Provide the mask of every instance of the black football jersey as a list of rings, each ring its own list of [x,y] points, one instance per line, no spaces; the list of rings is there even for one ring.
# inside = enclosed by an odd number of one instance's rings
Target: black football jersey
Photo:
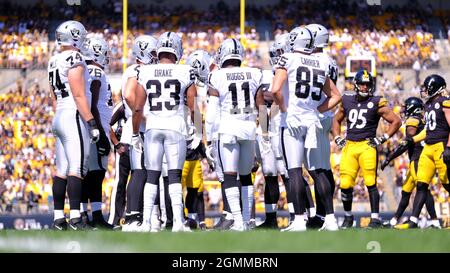
[[[356,95],[352,94],[344,94],[342,97],[342,104],[347,122],[347,132],[346,139],[353,141],[361,141],[370,138],[376,137],[376,133],[380,117],[378,113],[378,109],[383,106],[387,105],[387,100],[380,96],[372,96],[362,101],[358,101]]]
[[[423,149],[422,141],[417,143],[415,143],[415,145],[410,147],[408,150],[408,154],[410,161],[418,160]],[[425,123],[421,118],[417,117],[409,117],[406,121],[406,127],[410,126],[418,128],[417,129],[416,134],[419,134],[425,127]]]
[[[448,138],[450,132],[450,128],[444,114],[443,108],[450,108],[450,97],[440,96],[435,99],[427,102],[425,106],[426,136],[425,143],[431,145],[440,142],[444,142],[444,146],[447,144]]]

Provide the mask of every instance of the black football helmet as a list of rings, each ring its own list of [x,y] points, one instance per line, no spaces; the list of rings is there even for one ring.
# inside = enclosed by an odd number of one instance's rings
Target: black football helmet
[[[410,97],[406,99],[404,103],[404,113],[406,117],[414,116],[419,117],[421,117],[424,111],[424,104],[422,100],[420,98],[416,97]]]
[[[356,93],[362,97],[373,96],[374,91],[374,79],[370,73],[366,70],[364,69],[360,69],[356,74],[353,81],[354,83]],[[360,87],[361,83],[367,85],[367,92],[362,92],[361,88]]]
[[[427,100],[441,93],[445,90],[446,86],[446,83],[444,78],[439,75],[435,74],[432,74],[425,79],[420,92],[421,97]]]

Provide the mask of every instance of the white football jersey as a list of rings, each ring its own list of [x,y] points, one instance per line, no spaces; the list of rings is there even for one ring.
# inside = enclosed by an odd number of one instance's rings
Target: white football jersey
[[[318,52],[320,53],[315,53],[311,54],[321,58],[328,59],[329,63],[329,71],[328,76],[335,84],[337,83],[338,75],[338,67],[336,62],[331,56],[326,53],[322,52]],[[326,112],[321,114],[320,113],[320,118],[331,117],[335,116],[334,115],[334,110],[330,110]],[[322,96],[322,97],[319,105],[323,103],[326,99],[326,95]]]
[[[79,51],[67,50],[69,51],[64,51],[51,57],[48,66],[48,78],[56,100],[56,111],[63,109],[77,109],[68,80],[68,73],[70,69],[80,65],[85,68],[84,76],[85,80],[85,88],[89,106],[91,105],[90,79],[90,78],[86,63],[83,55]]]
[[[171,64],[156,64],[152,65],[143,65],[138,68],[138,83],[143,86],[146,91],[148,98],[146,121],[146,130],[151,129],[157,129],[172,130],[187,136],[185,116],[186,109],[185,108],[185,92],[194,82],[195,78],[192,69],[189,65]]]
[[[112,93],[109,81],[105,73],[102,69],[97,66],[91,64],[87,66],[91,78],[91,82],[98,80],[100,83],[99,99],[98,97],[97,107],[99,111],[100,115],[101,121],[103,128],[109,138],[109,127],[110,129],[109,123],[111,120],[113,108]]]
[[[324,58],[317,56],[294,52],[292,53],[284,53],[280,58],[275,68],[276,69],[281,68],[286,70],[288,74],[288,93],[283,94],[285,104],[287,107],[287,119],[294,118],[300,121],[309,120],[317,120],[319,112],[318,112],[317,108],[320,104],[324,94],[322,94],[323,86],[329,74],[329,62],[328,58]]]
[[[219,93],[220,115],[220,121],[218,133],[232,135],[244,139],[255,139],[256,123],[257,112],[255,104],[255,96],[258,89],[261,85],[262,73],[259,69],[246,67],[233,67],[231,68],[223,68],[211,73],[209,79],[210,83]]]

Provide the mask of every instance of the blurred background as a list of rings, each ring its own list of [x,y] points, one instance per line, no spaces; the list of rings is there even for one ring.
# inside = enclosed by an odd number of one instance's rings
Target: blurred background
[[[4,227],[2,219],[19,215],[46,215],[52,212],[52,177],[54,173],[54,139],[50,130],[53,113],[47,77],[47,61],[56,51],[54,30],[62,21],[73,19],[82,22],[91,36],[104,37],[110,45],[112,56],[110,65],[106,70],[111,82],[115,101],[119,101],[121,74],[124,64],[134,63],[129,49],[124,51],[124,42],[130,49],[136,35],[145,34],[157,36],[164,31],[174,31],[183,37],[184,59],[195,49],[203,49],[213,54],[223,40],[229,37],[240,38],[246,50],[244,65],[270,70],[268,49],[276,36],[303,24],[320,23],[330,30],[330,46],[327,50],[339,65],[338,88],[342,91],[352,91],[351,74],[363,62],[371,67],[377,82],[376,94],[385,96],[396,113],[401,115],[403,100],[411,95],[418,96],[420,83],[429,74],[438,73],[450,81],[449,41],[450,37],[450,1],[362,0],[269,1],[265,0],[204,0],[191,3],[180,0],[129,0],[127,7],[128,25],[125,42],[123,28],[123,2],[108,0],[68,0],[10,1],[0,0],[0,228]],[[378,184],[381,195],[381,212],[392,213],[396,209],[409,162],[405,154],[383,171],[379,170]],[[220,185],[214,175],[204,165],[204,196],[208,215],[217,215],[222,205]],[[436,177],[432,184],[432,193],[435,199],[437,215],[447,227],[450,219],[449,198]],[[370,211],[367,191],[361,177],[354,190],[353,211]],[[339,174],[340,152],[332,143],[331,161],[336,179],[335,206],[337,213],[342,212],[339,188]],[[264,214],[264,181],[260,169],[255,166],[255,194],[257,214]],[[115,174],[113,153],[111,154],[109,168],[103,186],[105,215],[109,212],[109,199]],[[404,137],[404,127],[382,147],[380,161]],[[279,203],[279,209],[287,210],[284,186],[280,181],[281,197]],[[245,6],[245,19],[240,16],[241,1]],[[385,123],[380,122],[380,131]],[[241,29],[241,19],[245,26]]]

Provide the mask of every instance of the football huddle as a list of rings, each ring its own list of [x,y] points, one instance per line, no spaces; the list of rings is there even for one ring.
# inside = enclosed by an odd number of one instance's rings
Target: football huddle
[[[355,221],[352,211],[353,189],[360,174],[363,178],[370,200],[370,221],[367,228],[384,228],[407,229],[418,228],[418,218],[425,204],[434,228],[441,228],[428,185],[437,173],[443,187],[449,193],[448,168],[450,161],[450,99],[446,95],[446,81],[441,75],[429,74],[422,83],[420,92],[404,101],[405,137],[383,162],[378,161],[379,148],[401,128],[402,121],[383,96],[377,95],[375,79],[368,69],[359,69],[353,79],[353,90],[346,92],[337,88],[339,71],[336,62],[324,49],[329,46],[329,30],[320,24],[310,24],[297,27],[276,37],[269,50],[271,70],[243,66],[245,50],[240,40],[235,38],[224,39],[213,55],[201,49],[193,51],[182,65],[183,43],[177,32],[164,32],[158,37],[143,35],[136,37],[131,48],[135,62],[122,73],[120,101],[114,105],[110,82],[105,72],[110,56],[109,44],[102,38],[87,38],[89,32],[79,21],[65,21],[56,28],[56,40],[59,50],[48,62],[48,78],[51,88],[55,115],[51,126],[55,137],[56,171],[52,184],[54,215],[53,228],[57,230],[120,230],[124,232],[158,232],[165,229],[174,232],[189,232],[193,229],[207,230],[203,195],[202,160],[217,176],[222,188],[223,213],[214,230],[246,231],[256,229],[278,229],[277,214],[280,195],[279,180],[285,185],[289,214],[289,224],[280,232],[298,232],[314,229],[329,231],[352,228]],[[393,218],[383,222],[380,216],[380,193],[377,187],[378,167],[382,170],[406,151],[409,158],[409,168],[402,189],[400,202]],[[114,152],[116,177],[125,187],[113,189],[108,220],[102,214],[102,185],[108,166],[108,155]],[[339,169],[341,202],[344,210],[344,221],[339,224],[335,215],[334,193],[336,184],[330,160],[332,140],[342,152]],[[255,219],[255,191],[252,174],[256,162],[260,164],[264,179],[264,197],[265,221],[257,226]],[[411,215],[406,223],[400,221],[416,188]],[[198,92],[205,92],[207,97],[206,110],[204,116],[199,108]],[[314,199],[305,176],[305,172],[313,179]],[[69,219],[64,212],[66,193],[70,204]],[[378,126],[381,119],[388,125],[380,135]]]

